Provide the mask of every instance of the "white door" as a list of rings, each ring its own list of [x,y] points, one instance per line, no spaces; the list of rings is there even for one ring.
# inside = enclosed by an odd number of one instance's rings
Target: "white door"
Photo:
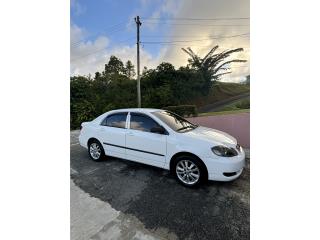
[[[102,139],[102,143],[105,151],[105,154],[108,155],[121,158],[125,158],[126,156],[125,145],[126,131],[127,132],[126,126],[127,112],[123,112],[119,113],[115,113],[107,116],[105,120],[102,123],[100,127],[100,139]]]
[[[131,160],[159,167],[163,167],[165,163],[166,155],[166,147],[167,135],[165,134],[154,133],[150,132],[152,128],[160,125],[147,115],[139,113],[130,113],[130,120],[129,129],[127,129],[126,138],[126,157]]]

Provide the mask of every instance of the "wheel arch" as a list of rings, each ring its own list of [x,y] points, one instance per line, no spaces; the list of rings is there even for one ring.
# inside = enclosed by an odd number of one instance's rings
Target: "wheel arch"
[[[206,164],[202,161],[200,157],[199,158],[196,154],[186,151],[181,151],[176,153],[171,157],[169,167],[171,172],[173,171],[174,167],[174,163],[177,158],[181,156],[188,156],[196,158],[196,159],[202,163],[204,168],[206,172],[207,178],[208,176],[208,170]]]
[[[101,142],[96,138],[92,137],[90,138],[89,138],[87,142],[87,146],[89,147],[89,144],[93,141],[98,141],[101,145],[102,146]]]

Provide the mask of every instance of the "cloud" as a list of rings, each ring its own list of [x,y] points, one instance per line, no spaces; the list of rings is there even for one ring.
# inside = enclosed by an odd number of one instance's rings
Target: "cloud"
[[[176,1],[170,0],[161,0],[159,4],[161,6],[151,14],[150,18],[154,18],[152,19],[156,20],[156,18],[170,17],[174,17],[179,10],[182,4],[182,0],[174,0]],[[160,23],[157,21],[153,21],[149,22],[145,22],[144,25],[147,28],[154,30],[158,27]]]
[[[71,42],[70,47],[71,75],[85,75],[92,74],[98,70],[97,67],[103,65],[104,61],[103,57],[105,52],[105,50],[108,45],[109,41],[107,37],[103,36],[98,37],[95,41],[85,41],[86,31],[77,26],[74,23],[71,27],[71,32],[70,36]]]
[[[250,46],[249,37],[239,37],[215,39],[208,39],[214,36],[232,36],[250,32],[250,27],[245,25],[249,25],[249,20],[235,20],[229,21],[225,20],[223,21],[172,21],[172,27],[168,32],[168,36],[179,36],[177,37],[169,37],[164,40],[166,41],[192,40],[203,39],[203,41],[197,41],[186,43],[173,43],[177,45],[169,45],[166,51],[163,55],[164,60],[172,63],[177,67],[182,66],[187,64],[188,55],[181,50],[182,47],[191,47],[198,55],[203,56],[215,45],[219,45],[221,50],[243,47],[245,50],[244,52],[232,55],[231,57],[239,58],[248,60],[247,63],[232,64],[235,68],[232,69],[233,73],[224,77],[223,81],[238,81],[250,73],[249,67],[239,67],[242,66],[249,66],[250,60]],[[199,1],[189,0],[185,0],[175,7],[169,4],[173,1],[168,0],[163,10],[156,11],[154,14],[162,13],[161,16],[166,12],[172,13],[175,18],[225,18],[249,17],[250,12],[249,0],[205,0]],[[243,25],[241,26],[211,26],[213,25]],[[194,24],[192,25],[182,25],[184,24]],[[181,25],[173,25],[174,24],[183,24]]]
[[[162,45],[157,56],[150,54],[145,48],[141,48],[141,71],[144,65],[149,68],[153,68],[163,61],[172,63],[176,67],[185,66],[187,63],[188,55],[181,50],[182,47],[191,47],[198,55],[203,56],[215,45],[219,45],[221,50],[243,47],[245,51],[241,53],[237,53],[231,56],[231,58],[247,59],[248,63],[236,63],[231,65],[232,74],[227,75],[223,77],[222,81],[240,81],[244,79],[246,75],[250,74],[250,41],[249,36],[214,39],[209,39],[215,36],[232,36],[250,32],[249,20],[215,21],[171,21],[172,25],[168,25],[167,37],[163,41],[192,40],[202,39],[204,41],[197,41],[185,43],[175,43],[175,45]],[[71,48],[71,75],[86,74],[103,70],[105,64],[111,55],[115,55],[124,61],[131,60],[136,67],[136,44],[109,43],[108,36],[103,36],[97,37],[95,41],[85,41],[86,31],[73,24],[71,27],[71,42],[81,42]],[[164,0],[158,0],[162,5],[148,16],[152,17],[167,18],[173,17],[178,18],[230,18],[249,17],[249,0],[203,0],[199,1],[189,0],[180,1]],[[150,0],[140,0],[145,5],[141,7],[145,9],[147,5],[151,4]],[[149,27],[145,21],[141,27]],[[211,25],[234,25],[232,26],[213,26]],[[192,25],[174,25],[175,24],[194,24]],[[152,24],[153,27],[158,25]],[[92,54],[85,56],[91,52]]]
[[[118,43],[114,43],[111,48],[109,40],[107,36],[101,36],[95,39],[95,41],[84,41],[85,37],[86,31],[77,26],[73,24],[71,27],[71,43],[70,47],[71,51],[70,53],[71,59],[71,67],[70,71],[72,76],[75,75],[86,75],[90,74],[92,75],[97,71],[101,72],[104,68],[104,66],[108,61],[111,55],[114,55],[119,58],[124,62],[130,60],[136,66],[136,44],[130,44],[132,45]],[[166,48],[159,52],[158,56],[154,57],[152,55],[142,48],[140,50],[140,58],[141,64],[140,71],[142,72],[143,67],[146,66],[149,68],[154,68],[160,63],[163,58],[164,51]]]

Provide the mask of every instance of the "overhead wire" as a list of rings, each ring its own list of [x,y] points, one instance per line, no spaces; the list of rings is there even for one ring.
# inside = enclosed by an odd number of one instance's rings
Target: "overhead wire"
[[[125,26],[124,24],[127,22],[123,21],[119,23],[114,25],[107,28],[103,31],[101,31],[97,33],[90,35],[92,36],[90,37],[95,36],[99,34],[104,34],[102,33],[108,34],[109,37],[110,35],[121,31],[127,27],[126,24]],[[74,47],[80,44],[86,40],[82,39],[81,40],[71,43],[71,46]],[[123,27],[122,25],[124,25]]]
[[[190,18],[182,17],[184,18],[173,17],[169,18],[157,17],[141,17],[142,20],[153,20],[164,21],[162,20],[169,21],[219,21],[236,20],[248,20],[251,18],[247,17],[234,17],[216,18]]]
[[[204,39],[186,40],[182,40],[164,41],[154,41],[140,42],[143,44],[167,44],[176,43],[191,42],[208,41],[206,40],[219,39],[229,38],[242,37],[246,37],[250,34],[249,32],[247,33],[240,34],[228,36],[217,36]]]
[[[191,25],[197,26],[214,27],[248,27],[251,25],[247,24],[206,24],[190,23],[173,23],[167,22],[163,22],[160,24],[167,24],[180,26],[179,25],[193,26]],[[160,23],[161,22],[146,22],[146,24],[152,24],[159,25]]]
[[[225,21],[234,20],[247,20],[251,19],[247,17],[233,18],[155,18],[151,17],[147,18],[143,17],[141,19],[145,21],[148,24],[159,24],[182,25],[189,25],[204,26],[227,27],[234,27],[232,26],[245,27],[250,25],[238,24],[208,24],[182,23],[178,21],[222,21],[227,20]],[[139,42],[142,44],[152,44],[169,45],[184,46],[183,42],[184,43],[188,43],[205,41],[215,39],[220,39],[240,37],[249,37],[249,32],[246,33],[228,36],[210,36],[209,38],[188,40],[182,40],[160,41],[145,41]],[[122,30],[127,26],[120,27],[124,24],[124,21],[117,24],[106,29],[110,30],[109,34],[113,34]],[[197,36],[180,36],[174,35],[164,36],[151,36],[145,35],[141,38],[155,38],[159,37],[166,38],[176,37],[177,38],[184,38],[188,37],[192,38]],[[75,61],[93,54],[97,53],[106,49],[105,47],[81,56],[70,60]],[[71,44],[72,46],[76,46],[82,43],[84,41],[82,40]],[[123,41],[117,42],[119,43],[129,41],[135,37],[131,37]],[[210,45],[205,46],[201,46],[197,45],[199,47],[209,47]],[[175,20],[177,22],[171,22]],[[156,20],[158,22],[153,22]]]
[[[106,50],[106,47],[102,47],[104,48],[98,49],[97,50],[81,56],[73,59],[70,59],[71,62],[78,60],[91,55],[102,51]],[[122,41],[118,41],[117,43],[123,43],[128,41],[136,37],[131,37],[127,39]]]

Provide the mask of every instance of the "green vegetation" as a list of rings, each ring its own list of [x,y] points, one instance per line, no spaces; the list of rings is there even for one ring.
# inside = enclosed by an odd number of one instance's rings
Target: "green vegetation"
[[[173,107],[175,111],[184,115],[196,115],[196,107],[175,107],[182,105],[194,105],[199,106],[217,101],[249,91],[249,87],[242,84],[223,83],[218,81],[222,75],[230,73],[228,71],[227,65],[232,62],[243,62],[244,60],[237,60],[223,61],[233,53],[241,51],[243,49],[235,49],[216,54],[217,47],[216,45],[203,59],[194,54],[191,49],[185,50],[191,57],[187,66],[175,69],[173,65],[169,63],[162,63],[154,69],[150,69],[144,68],[141,78],[141,89],[142,107],[158,108]],[[96,72],[94,77],[88,76],[73,76],[70,83],[71,91],[71,129],[78,128],[83,121],[89,121],[101,114],[112,109],[136,107],[137,102],[135,73],[133,64],[129,61],[124,64],[121,60],[112,55],[102,72]]]
[[[222,111],[236,110],[243,109],[250,109],[250,98],[248,97],[249,98],[242,99],[234,102],[230,104],[225,106],[221,109],[219,110]]]
[[[243,100],[238,102],[238,103],[235,104],[236,107],[240,109],[250,109],[250,98],[247,98]]]
[[[184,117],[193,116],[197,116],[197,109],[195,105],[180,105],[178,106],[170,106],[162,108],[165,109],[175,113],[181,116],[186,116]]]
[[[213,112],[201,113],[197,116],[203,117],[201,116],[208,116],[223,115],[231,114],[244,113],[249,113],[250,111],[250,109],[239,109],[241,110],[235,110],[225,111]]]
[[[194,104],[198,107],[200,107],[208,104],[213,103],[233,97],[241,94],[248,93],[250,90],[250,86],[248,85],[236,83],[219,82],[215,82],[210,90],[209,94],[205,96],[202,96],[196,99],[193,99],[193,104]]]
[[[231,73],[230,68],[227,66],[233,63],[242,63],[247,61],[239,59],[234,59],[227,61],[224,60],[234,53],[243,51],[243,48],[239,48],[228,50],[218,53],[215,52],[220,46],[216,45],[202,58],[194,53],[190,47],[181,49],[191,57],[188,60],[189,64],[187,65],[194,69],[203,72],[209,78],[214,81],[219,80],[221,76]]]

